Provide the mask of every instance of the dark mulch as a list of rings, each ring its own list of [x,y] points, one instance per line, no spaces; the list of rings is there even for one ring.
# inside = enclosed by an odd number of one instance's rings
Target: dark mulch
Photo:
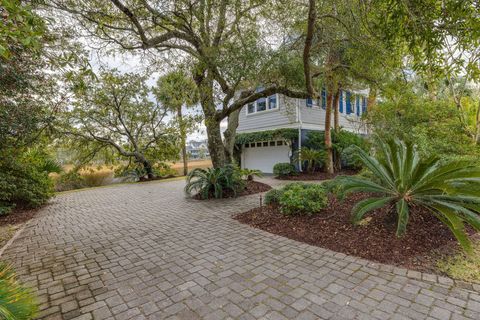
[[[337,172],[336,172],[332,174],[324,172],[314,171],[316,172],[301,172],[296,175],[290,176],[281,176],[276,178],[276,179],[283,180],[302,181],[313,180],[327,180],[332,179],[339,175],[354,175],[358,173],[358,171],[352,170],[345,170]]]
[[[20,208],[12,210],[9,214],[0,216],[0,226],[12,225],[16,225],[21,224],[33,218],[35,214],[40,210],[38,209],[29,209]]]
[[[406,233],[401,239],[395,236],[396,221],[390,217],[386,208],[379,209],[370,214],[371,219],[366,225],[352,225],[351,220],[351,210],[354,204],[368,196],[364,194],[355,194],[346,198],[343,202],[331,197],[329,207],[319,214],[312,216],[300,216],[290,217],[282,215],[277,206],[267,206],[239,214],[234,218],[241,222],[263,230],[309,244],[326,248],[334,251],[365,258],[374,261],[424,271],[436,272],[435,265],[440,253],[450,252],[458,247],[456,240],[448,228],[441,223],[429,212],[421,208],[413,208]]]
[[[239,192],[236,196],[243,196],[264,192],[268,191],[273,188],[269,185],[257,181],[251,180],[247,181],[246,182],[246,186],[244,190],[240,193]],[[235,196],[233,192],[229,191],[231,190],[226,190],[223,195],[223,198],[231,198]],[[204,199],[198,194],[192,197],[195,199],[198,200],[206,200],[214,198],[214,196],[212,192],[207,199]]]
[[[151,181],[162,180],[166,179],[173,178],[176,176],[174,175],[167,175],[169,176],[156,177],[150,178],[144,177],[140,177],[138,182],[147,182]]]

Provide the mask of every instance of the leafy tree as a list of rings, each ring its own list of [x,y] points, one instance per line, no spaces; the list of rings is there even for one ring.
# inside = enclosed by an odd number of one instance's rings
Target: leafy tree
[[[166,51],[177,60],[183,59],[191,62],[193,78],[199,93],[200,102],[205,119],[210,153],[214,167],[220,167],[232,161],[236,128],[238,124],[238,112],[245,105],[262,97],[266,97],[275,93],[281,93],[294,97],[306,97],[305,92],[294,90],[279,72],[272,72],[279,64],[279,50],[266,45],[265,36],[262,32],[268,24],[268,17],[261,14],[268,4],[261,0],[248,1],[244,0],[232,2],[227,0],[211,1],[170,0],[159,3],[137,0],[126,2],[118,0],[103,1],[97,0],[50,0],[46,2],[49,7],[69,14],[78,21],[78,32],[98,39],[114,48],[125,51],[148,50],[155,62],[161,60],[159,55]],[[225,139],[223,142],[219,123],[228,118],[228,127],[224,133]],[[260,84],[264,85],[261,90],[257,90]],[[272,73],[281,77],[271,77]],[[64,23],[71,26],[70,20]]]
[[[198,102],[198,95],[196,85],[182,70],[169,73],[166,75],[159,78],[154,93],[159,101],[166,107],[176,113],[176,122],[180,135],[182,152],[183,168],[184,175],[188,175],[188,163],[186,143],[187,135],[189,133],[194,129],[201,120],[199,117],[190,115],[184,115],[182,110],[184,106],[188,108],[192,106]]]
[[[359,158],[372,174],[372,178],[365,178],[354,176],[341,177],[338,180],[344,193],[359,192],[370,192],[378,195],[357,203],[352,210],[353,221],[358,222],[363,219],[364,215],[376,209],[387,206],[391,207],[391,214],[397,214],[397,226],[396,235],[400,237],[406,232],[409,216],[413,207],[417,206],[426,208],[450,229],[464,249],[471,251],[471,245],[464,228],[465,222],[480,231],[480,197],[478,197],[479,186],[480,168],[466,161],[442,161],[437,157],[426,157],[419,154],[412,143],[405,143],[396,139],[385,143],[380,141],[376,156],[371,156],[361,149],[357,148]]]
[[[0,4],[0,56],[4,59],[10,58],[15,54],[12,52],[21,48],[40,49],[42,45],[41,38],[44,34],[45,28],[44,23],[40,17],[34,13],[32,7],[19,0],[3,0]]]
[[[382,137],[396,137],[409,142],[417,144],[419,152],[424,156],[434,154],[444,158],[451,158],[465,157],[476,161],[479,149],[475,145],[459,119],[459,111],[451,101],[442,99],[442,100],[433,101],[427,97],[420,97],[413,92],[405,93],[412,90],[407,87],[401,95],[389,97],[376,108],[370,111],[366,119],[375,134]]]
[[[71,108],[66,109],[58,120],[57,124],[59,133],[64,134],[70,139],[66,142],[74,150],[88,151],[92,157],[102,152],[113,154],[117,157],[123,158],[142,166],[149,179],[154,177],[153,162],[175,159],[178,155],[177,141],[175,131],[166,121],[168,110],[159,103],[155,103],[149,99],[150,89],[146,84],[146,77],[133,73],[120,74],[116,71],[107,71],[101,73],[98,81],[93,81],[87,84],[81,81],[77,83],[75,99]]]

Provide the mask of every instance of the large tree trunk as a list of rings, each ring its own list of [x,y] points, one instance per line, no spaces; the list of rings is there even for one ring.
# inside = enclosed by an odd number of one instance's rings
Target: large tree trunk
[[[334,96],[333,101],[334,122],[334,130],[337,135],[340,132],[339,115],[339,104],[340,90],[340,85],[337,85],[337,89]],[[341,160],[339,152],[335,150],[334,153],[334,169],[337,171],[341,170]]]
[[[208,147],[213,167],[218,168],[225,166],[225,152],[221,134],[220,123],[216,118],[216,110],[213,92],[213,80],[206,70],[198,70],[198,72],[195,76],[195,81],[199,91],[201,105],[205,118],[205,123],[208,141]]]
[[[325,161],[325,169],[327,173],[334,173],[333,160],[333,152],[331,136],[331,117],[332,111],[333,93],[332,95],[333,87],[329,86],[327,90],[327,99],[325,121],[325,147],[327,155]]]
[[[149,180],[155,178],[155,176],[153,172],[153,168],[150,162],[145,158],[143,154],[136,153],[135,158],[136,162],[137,162],[142,165]]]
[[[188,161],[187,157],[186,140],[187,133],[186,130],[186,125],[183,121],[182,106],[180,105],[177,109],[177,116],[179,125],[182,150],[183,170],[183,174],[186,175],[188,174]]]
[[[226,163],[234,163],[234,153],[235,141],[236,131],[238,124],[240,109],[231,113],[228,118],[228,123],[227,128],[224,132],[225,146],[225,159]]]

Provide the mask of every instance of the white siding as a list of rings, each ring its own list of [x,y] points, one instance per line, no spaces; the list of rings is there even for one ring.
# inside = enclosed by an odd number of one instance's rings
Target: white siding
[[[291,100],[279,94],[278,104],[278,108],[273,110],[267,110],[259,113],[247,114],[247,106],[244,106],[240,112],[239,117],[239,125],[237,129],[237,133],[246,132],[270,130],[280,128],[295,127],[296,119],[297,117],[295,104],[290,101]]]
[[[254,114],[247,114],[246,109],[246,105],[241,111],[239,117],[239,124],[237,133],[270,130],[282,128],[296,128],[301,127],[305,129],[316,130],[324,130],[325,126],[325,110],[320,106],[306,107],[306,99],[296,99],[285,97],[279,94],[279,108],[276,110],[270,110]],[[347,115],[344,101],[343,113],[341,113],[339,118],[340,126],[349,131],[361,134],[366,134],[365,125],[361,122],[361,118],[354,113],[355,101],[352,97],[352,113]],[[333,126],[333,113],[332,115],[332,128]],[[345,99],[345,93],[342,97]],[[297,108],[299,113],[297,116]]]

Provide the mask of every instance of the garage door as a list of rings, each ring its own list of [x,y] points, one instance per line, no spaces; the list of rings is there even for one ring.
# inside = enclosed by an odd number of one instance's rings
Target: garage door
[[[289,158],[291,150],[290,146],[283,141],[270,141],[268,142],[257,142],[248,144],[244,146],[242,157],[242,168],[256,169],[260,170],[264,173],[273,173],[273,167],[276,163],[285,162],[290,162],[290,158]]]

